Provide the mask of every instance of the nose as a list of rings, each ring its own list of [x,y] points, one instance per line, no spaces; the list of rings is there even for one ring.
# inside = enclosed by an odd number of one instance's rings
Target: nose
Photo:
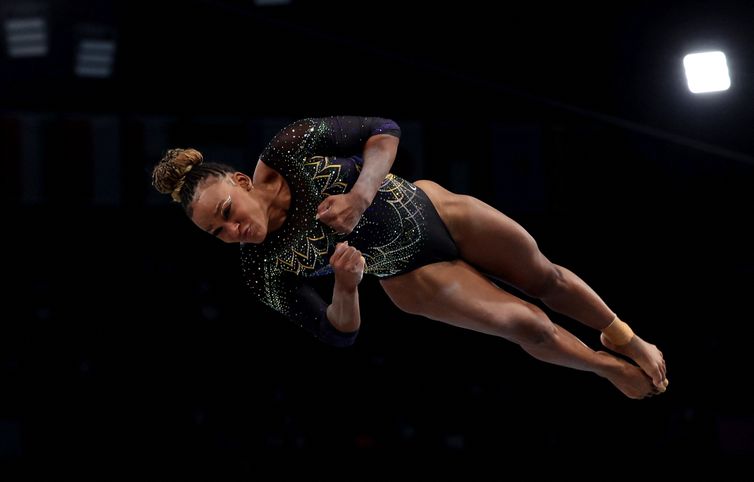
[[[241,237],[241,225],[239,222],[227,221],[223,227],[223,233],[225,233],[225,236],[220,235],[222,239],[226,242],[237,242]]]

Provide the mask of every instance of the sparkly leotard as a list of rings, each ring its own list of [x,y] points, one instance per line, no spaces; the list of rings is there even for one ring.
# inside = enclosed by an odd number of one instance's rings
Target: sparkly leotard
[[[352,344],[357,333],[343,333],[335,330],[326,317],[327,304],[307,282],[305,278],[332,274],[329,258],[338,243],[344,240],[361,251],[366,261],[365,273],[382,278],[398,275],[430,263],[458,258],[458,251],[448,231],[426,194],[413,184],[393,174],[387,174],[373,200],[352,232],[346,236],[340,235],[327,225],[315,219],[317,207],[327,196],[347,193],[356,182],[364,161],[360,156],[368,137],[379,134],[400,135],[399,125],[390,120],[371,117],[332,117],[300,120],[281,130],[264,150],[260,158],[265,164],[280,173],[287,181],[291,191],[291,202],[284,225],[269,234],[262,244],[241,244],[241,264],[246,284],[264,303],[283,314],[316,337],[332,345],[343,346]]]

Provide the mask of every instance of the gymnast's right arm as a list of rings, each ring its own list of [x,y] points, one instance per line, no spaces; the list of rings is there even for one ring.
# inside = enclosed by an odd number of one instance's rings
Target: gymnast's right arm
[[[327,305],[314,289],[299,278],[288,276],[278,279],[288,285],[288,292],[292,294],[285,303],[280,304],[278,308],[284,307],[281,311],[290,319],[315,337],[326,343],[334,346],[343,347],[352,345],[359,331],[361,320],[360,315],[358,285],[363,277],[365,262],[360,252],[346,242],[340,242],[328,261],[333,269],[335,280],[331,304]]]
[[[320,341],[335,347],[347,347],[353,345],[359,332],[360,320],[358,313],[358,292],[347,288],[339,287],[337,280],[333,292],[333,302],[329,306],[316,291],[309,285],[302,283],[294,293],[291,302],[291,312],[285,313],[289,319]],[[357,313],[355,319],[350,315],[354,309]]]
[[[360,315],[358,285],[363,277],[364,265],[364,259],[359,251],[345,242],[337,243],[336,248],[329,260],[335,276],[335,282],[333,292],[332,303],[328,306],[326,314],[328,319],[340,332],[353,332],[359,329],[361,320]]]
[[[332,303],[327,307],[326,314],[328,320],[338,331],[345,332],[353,332],[358,331],[360,324],[359,293],[356,286],[344,286],[336,280],[335,285],[333,290]]]
[[[345,347],[353,345],[358,334],[359,324],[354,325],[345,319],[340,320],[338,312],[347,304],[347,300],[338,289],[337,282],[333,295],[333,305],[328,305],[319,294],[311,285],[289,273],[282,274],[264,290],[266,295],[259,296],[262,302],[287,318],[296,325],[317,339],[329,345],[337,347]],[[335,316],[328,317],[335,304]]]

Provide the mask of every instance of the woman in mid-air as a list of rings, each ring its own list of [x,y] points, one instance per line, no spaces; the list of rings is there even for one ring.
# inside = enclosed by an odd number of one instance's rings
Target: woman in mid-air
[[[180,203],[191,220],[201,229],[227,243],[240,243],[242,268],[246,284],[259,299],[322,341],[338,346],[352,345],[361,324],[358,287],[364,273],[376,276],[390,299],[403,311],[510,340],[541,361],[592,372],[607,379],[629,398],[642,398],[666,391],[666,366],[660,350],[634,333],[581,278],[543,256],[531,235],[506,215],[472,196],[454,194],[428,179],[411,182],[389,173],[396,155],[401,130],[395,122],[378,117],[340,117],[302,119],[281,130],[264,150],[250,176],[220,163],[204,162],[202,154],[194,149],[170,149],[153,170],[153,185]],[[551,309],[601,331],[602,345],[633,360],[638,366],[602,351],[593,351],[572,334],[551,321],[542,309],[513,295],[491,281],[487,273],[540,300]],[[307,282],[307,278],[334,274],[332,301],[328,305]]]

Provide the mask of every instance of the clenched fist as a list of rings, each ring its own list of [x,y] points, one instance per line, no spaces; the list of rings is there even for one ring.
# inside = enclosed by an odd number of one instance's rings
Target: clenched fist
[[[349,193],[338,195],[331,195],[321,202],[317,209],[315,218],[334,229],[337,233],[344,234],[350,234],[358,223],[369,204],[366,200],[350,191]]]
[[[360,251],[353,247],[348,245],[347,240],[337,244],[334,252],[330,258],[330,264],[333,268],[337,282],[347,287],[354,287],[358,285],[362,279],[365,266],[365,260]]]

